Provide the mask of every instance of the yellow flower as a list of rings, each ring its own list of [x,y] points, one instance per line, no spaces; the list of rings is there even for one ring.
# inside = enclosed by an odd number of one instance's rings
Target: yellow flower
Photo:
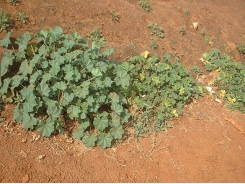
[[[226,93],[226,91],[225,90],[221,90],[219,95],[221,98],[225,98],[224,97]]]
[[[237,101],[236,100],[235,98],[228,97],[228,100],[233,103]]]
[[[147,58],[149,54],[149,52],[147,51],[145,51],[140,54],[143,56],[145,57],[143,58]]]

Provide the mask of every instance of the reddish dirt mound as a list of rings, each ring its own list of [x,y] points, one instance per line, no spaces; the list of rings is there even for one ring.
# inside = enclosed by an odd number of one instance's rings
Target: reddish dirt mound
[[[98,147],[92,148],[85,148],[80,141],[76,141],[66,136],[59,135],[49,139],[41,137],[37,132],[25,132],[21,125],[16,125],[12,120],[13,105],[7,105],[2,113],[6,120],[0,129],[0,153],[2,158],[0,162],[0,182],[7,182],[245,182],[245,137],[244,133],[245,125],[245,115],[231,111],[212,99],[204,98],[200,101],[195,101],[185,107],[183,117],[171,121],[175,127],[164,132],[144,138],[134,139],[131,128],[127,130],[128,136],[122,141],[115,144],[110,148],[105,150]],[[15,7],[4,0],[0,0],[0,8],[8,11],[12,19],[16,19],[18,12],[23,11],[29,16],[29,24],[23,24],[16,20],[12,28],[14,32],[11,36],[16,37],[27,31],[35,33],[44,28],[49,29],[57,25],[62,27],[66,33],[77,31],[86,37],[87,33],[98,27],[103,34],[107,41],[107,47],[115,47],[115,52],[111,58],[116,60],[123,61],[127,58],[147,50],[154,54],[162,55],[168,52],[177,54],[181,56],[181,62],[188,68],[195,65],[203,68],[199,59],[203,53],[213,48],[217,48],[226,53],[235,61],[245,62],[243,58],[236,49],[236,45],[241,42],[245,33],[245,5],[243,0],[232,1],[226,0],[207,1],[201,0],[168,0],[164,1],[156,0],[150,0],[152,11],[147,13],[139,6],[138,1],[120,0],[116,1],[110,0],[97,1],[85,0],[75,0],[68,3],[64,0],[57,0],[53,2],[46,0],[38,3],[33,0],[19,2]],[[161,39],[150,34],[151,30],[146,27],[151,23],[156,23],[165,30],[165,38]],[[117,11],[121,17],[119,22],[111,20],[110,11]],[[149,45],[152,39],[157,40],[158,49],[152,50]],[[187,33],[182,36],[178,31],[181,26],[185,27]],[[198,30],[193,29],[192,22],[199,22]],[[1,32],[0,39],[3,39],[6,33]],[[1,47],[0,52],[1,59],[4,51]],[[190,10],[190,15],[185,14],[186,9]],[[205,37],[200,32],[205,30]]]

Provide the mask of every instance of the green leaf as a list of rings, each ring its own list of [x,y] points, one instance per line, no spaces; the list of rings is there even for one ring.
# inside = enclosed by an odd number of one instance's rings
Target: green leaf
[[[119,116],[123,111],[123,107],[117,103],[112,103],[111,105],[111,109],[117,113]]]
[[[57,82],[53,87],[54,90],[58,89],[64,91],[67,87],[65,82],[61,81],[62,82]]]
[[[80,107],[73,105],[71,105],[67,110],[67,112],[71,120],[72,119],[73,121],[74,118],[78,118],[79,117],[79,113],[81,113],[81,111]]]
[[[5,78],[7,79],[4,79],[2,87],[0,89],[0,94],[3,95],[7,93],[8,91],[9,85],[11,81],[11,79],[9,78]]]
[[[111,87],[112,83],[113,83],[111,79],[112,78],[106,77],[104,81],[105,86],[107,87]]]
[[[15,43],[18,44],[19,48],[19,51],[25,51],[27,48],[28,43],[31,39],[31,36],[29,32],[26,32],[18,38],[17,39]]]
[[[42,71],[41,70],[37,70],[36,72],[31,75],[29,81],[31,84],[35,84],[40,77],[41,79],[42,73]]]
[[[120,125],[121,121],[121,117],[116,113],[114,112],[110,114],[112,123],[112,124],[115,128],[116,126]]]
[[[109,121],[106,113],[105,115],[99,116],[94,118],[94,122],[93,122],[96,129],[100,130],[101,131],[102,131],[106,128],[108,127],[108,121]]]
[[[61,113],[62,110],[60,106],[50,106],[52,107],[48,106],[47,113],[52,119],[55,119],[60,117]]]
[[[111,135],[116,139],[122,139],[122,134],[123,136],[124,132],[122,125],[117,125],[119,126],[113,127],[110,131]]]
[[[101,54],[105,57],[110,56],[114,51],[114,49],[112,48],[106,50]]]
[[[94,77],[98,77],[102,76],[102,74],[99,68],[93,68],[91,72]]]
[[[106,134],[105,134],[101,132],[98,136],[98,145],[99,145],[104,149],[111,146],[111,142],[113,139],[113,138],[110,133]]]
[[[73,133],[72,133],[74,137],[74,138],[79,139],[81,139],[84,135],[84,131],[88,128],[90,124],[89,121],[84,121],[86,122],[82,122],[82,123],[78,125],[78,129],[77,130],[73,130]]]
[[[23,109],[22,109],[18,106],[17,106],[14,108],[13,119],[18,123],[22,122],[23,118],[23,113],[24,115]]]
[[[23,79],[23,76],[17,75],[16,75],[12,77],[12,83],[11,83],[13,88],[20,87],[18,86],[22,83]]]
[[[115,81],[118,86],[121,85],[124,89],[124,87],[129,86],[130,77],[125,70],[121,70],[117,72],[116,76]]]
[[[13,31],[9,32],[8,32],[6,36],[3,40],[0,40],[1,47],[2,46],[6,48],[9,48],[7,47],[11,44],[10,35],[11,35]]]
[[[91,134],[90,135],[88,131],[86,132],[85,133],[85,134],[82,140],[85,145],[85,146],[89,147],[93,147],[94,146],[96,141],[97,141],[97,135],[95,133]]]
[[[24,127],[26,130],[30,129],[32,130],[34,126],[38,124],[38,121],[41,121],[35,118],[31,115],[27,114],[29,113],[24,113],[23,117],[23,121],[22,123]]]
[[[41,121],[38,122],[37,131],[41,133],[41,135],[46,137],[50,137],[51,133],[55,130],[55,126],[54,128],[55,123],[53,119],[49,117],[49,118],[46,119],[46,123],[44,123]]]
[[[38,83],[37,90],[41,95],[46,96],[48,97],[50,92],[51,91],[49,87],[46,83],[42,82],[39,84]]]
[[[119,96],[114,92],[112,92],[107,96],[111,99],[111,103],[119,103]]]

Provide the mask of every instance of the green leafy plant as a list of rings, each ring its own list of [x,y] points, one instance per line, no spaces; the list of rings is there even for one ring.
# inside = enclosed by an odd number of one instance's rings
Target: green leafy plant
[[[237,47],[238,51],[242,54],[245,55],[245,43],[239,43]]]
[[[190,15],[190,10],[188,9],[186,9],[185,12],[186,15]]]
[[[177,62],[171,62],[172,55],[168,54],[164,55],[163,59],[159,59],[157,55],[149,57],[147,51],[141,56],[136,56],[129,59],[130,74],[131,82],[128,92],[124,94],[129,97],[132,107],[134,113],[132,118],[134,123],[135,132],[136,136],[142,136],[146,133],[149,133],[153,131],[160,131],[165,130],[166,127],[171,127],[171,124],[167,123],[167,120],[182,115],[182,110],[185,104],[189,102],[192,97],[198,98],[202,91],[202,87],[196,85],[193,78],[181,64]]]
[[[19,0],[8,0],[8,2],[15,6],[18,1],[19,3]]]
[[[8,12],[7,12],[4,10],[0,9],[0,32],[1,32],[10,26],[11,24],[10,16],[9,16]]]
[[[220,74],[212,82],[215,86],[219,87],[220,91],[221,91],[220,96],[226,100],[226,106],[234,110],[241,110],[244,114],[245,112],[245,67],[242,63],[232,62],[229,57],[229,56],[226,55],[221,53],[218,49],[213,49],[208,52],[204,54],[203,53],[202,61],[204,64],[207,71],[211,71],[215,70],[219,72]]]
[[[159,37],[160,38],[164,38],[164,36],[163,31],[164,33],[163,27],[157,25],[159,24],[156,23],[152,23],[154,24],[150,24],[146,27],[148,28],[152,28],[153,29],[151,34],[153,34]]]
[[[88,34],[88,37],[89,41],[94,42],[100,47],[104,47],[105,43],[106,45],[106,40],[103,35],[99,30],[98,28],[93,30]]]
[[[181,26],[179,29],[179,33],[183,34],[182,35],[186,34],[186,30],[184,26]]]
[[[192,69],[190,70],[200,75],[203,75],[203,71],[198,67],[197,66],[193,66],[189,69]]]
[[[112,20],[115,20],[119,22],[120,18],[120,16],[118,12],[116,12],[110,11],[111,17],[112,15]]]
[[[112,140],[121,139],[124,133],[123,126],[127,122],[130,115],[127,108],[128,101],[121,92],[130,85],[130,77],[128,72],[127,64],[114,62],[106,58],[113,52],[113,49],[106,50],[101,53],[98,46],[94,41],[90,48],[87,42],[78,33],[64,34],[61,27],[56,27],[53,29],[47,30],[43,30],[32,36],[28,31],[17,38],[15,43],[12,43],[10,39],[11,31],[0,43],[1,45],[7,48],[9,45],[18,44],[18,50],[9,50],[4,53],[1,64],[0,79],[0,96],[4,102],[11,102],[16,104],[14,110],[13,119],[17,122],[22,124],[26,130],[36,129],[43,136],[49,137],[54,132],[64,133],[64,124],[69,120],[74,122],[74,129],[72,133],[76,139],[81,139],[86,146],[93,146],[97,144],[103,148],[110,147]],[[10,69],[11,67],[16,69]]]
[[[152,40],[152,41],[149,45],[153,50],[156,49],[157,49],[157,45],[156,40]]]
[[[151,5],[148,0],[140,0],[139,3],[139,4],[145,11],[150,12],[148,11],[152,10]]]
[[[19,12],[17,19],[23,23],[23,24],[27,23],[28,16],[23,12]]]

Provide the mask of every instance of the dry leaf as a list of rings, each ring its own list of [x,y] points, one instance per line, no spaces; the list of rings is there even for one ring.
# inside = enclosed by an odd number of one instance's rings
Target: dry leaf
[[[22,183],[27,183],[29,181],[29,177],[30,176],[26,175],[22,178]]]
[[[245,135],[245,132],[241,125],[239,125],[234,119],[230,118],[227,118],[226,116],[225,120],[227,120],[229,122],[237,129],[244,135]]]
[[[195,30],[199,29],[198,28],[198,22],[194,22],[192,23]]]
[[[27,154],[22,150],[20,151],[21,155],[24,155],[22,156],[27,157]]]
[[[37,159],[40,163],[41,161],[41,160],[45,158],[46,155],[39,155]]]
[[[221,100],[216,98],[215,101],[222,104],[222,101]]]

